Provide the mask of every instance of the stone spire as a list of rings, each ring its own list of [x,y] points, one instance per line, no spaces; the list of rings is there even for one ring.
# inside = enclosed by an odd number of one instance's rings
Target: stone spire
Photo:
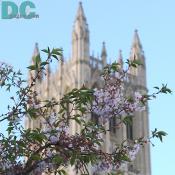
[[[49,92],[50,80],[51,68],[50,70],[50,66],[49,62],[46,66],[46,96],[48,97],[49,96]]]
[[[41,61],[39,49],[38,43],[35,43],[34,49],[31,61],[31,63],[29,64],[34,65],[35,65],[35,59],[38,55],[39,61]],[[31,83],[33,79],[33,77],[34,79],[37,73],[35,70],[31,70],[33,71],[29,71],[29,83]],[[41,82],[42,78],[42,73],[44,72],[40,72],[39,76],[38,77],[37,81]]]
[[[46,67],[46,77],[49,77],[51,72],[50,65],[51,64],[47,64]]]
[[[89,31],[88,26],[84,12],[83,7],[81,2],[80,1],[76,17],[74,23],[72,35],[72,58],[75,59],[87,60],[89,57]]]
[[[105,47],[105,42],[102,43],[102,48],[101,57],[105,56],[106,57],[107,57],[106,46]]]
[[[144,52],[142,48],[142,46],[138,33],[137,29],[136,31],[135,29],[134,36],[131,49],[130,60],[138,60],[141,64],[142,65],[138,65],[137,68],[132,67],[131,66],[129,71],[132,75],[136,76],[138,81],[137,80],[138,85],[140,85],[144,87],[146,87],[146,68]]]
[[[134,86],[133,91],[137,91],[141,93],[142,94],[147,94],[146,72],[145,56],[144,55],[143,49],[138,32],[139,31],[135,30],[131,50],[130,61],[136,60],[140,62],[141,64],[142,65],[137,65],[137,67],[130,67],[129,72],[129,77],[128,75],[130,83]],[[148,138],[149,136],[149,125],[148,108],[146,107],[147,108],[143,111],[139,112],[138,114],[134,114],[134,118],[132,126],[133,138],[139,138],[143,137]],[[150,151],[149,144],[146,144],[140,151],[135,161],[135,169],[140,170],[139,174],[149,175],[151,174],[150,161]]]
[[[134,32],[133,47],[137,47],[141,49],[142,49],[142,47],[138,33],[138,31],[136,28]]]
[[[62,55],[60,60],[59,61],[59,69],[58,67],[59,75],[59,97],[61,98],[63,94],[63,86],[62,88],[63,83],[64,71],[65,73],[64,66],[65,64],[64,63],[65,59],[64,61],[64,55]]]
[[[123,66],[123,61],[122,50],[119,50],[119,54],[117,62],[119,63],[122,68]]]
[[[80,0],[79,5],[76,18],[78,20],[82,20],[86,22],[86,18],[84,12],[83,5],[82,7],[82,3]]]
[[[64,55],[62,55],[60,60],[59,61],[59,69],[58,67],[59,71],[59,75],[62,76],[63,72],[63,67],[65,60],[64,59]]]
[[[144,53],[142,47],[142,43],[141,45],[140,39],[138,34],[138,30],[136,29],[134,33],[133,42],[132,43],[131,52],[130,59],[134,60],[132,59],[138,59],[138,57],[143,57]]]
[[[39,55],[40,55],[38,43],[35,43],[35,45],[32,57],[32,63],[34,63],[34,58]]]
[[[72,35],[72,63],[73,61],[72,67],[76,68],[75,69],[77,80],[77,88],[80,88],[83,84],[87,84],[88,81],[89,83],[91,71],[89,66],[90,62],[90,51],[89,35],[89,31],[88,26],[83,8],[82,4],[80,1],[76,17],[74,23]]]
[[[107,53],[105,43],[104,41],[102,44],[102,47],[101,56],[103,67],[105,67],[107,63]]]

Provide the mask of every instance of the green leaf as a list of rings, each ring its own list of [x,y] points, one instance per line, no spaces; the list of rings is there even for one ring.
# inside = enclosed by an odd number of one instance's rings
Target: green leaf
[[[158,131],[156,127],[154,131],[152,131],[152,137],[155,138],[153,137],[159,138],[162,143],[163,141],[163,136],[167,136],[168,134],[166,132],[162,131]]]
[[[46,49],[40,50],[43,52],[48,53],[50,52]]]
[[[46,62],[41,62],[42,63],[39,65],[44,66],[50,63]]]
[[[162,131],[158,131],[157,133],[159,138],[162,143],[163,141],[163,136],[166,136],[168,134],[166,132]]]
[[[33,160],[38,160],[36,161],[41,160],[40,155],[36,154],[32,155],[31,158]]]
[[[142,60],[135,59],[131,62],[134,64],[139,65],[143,65],[141,61]]]
[[[118,71],[120,64],[115,62],[113,64],[112,62],[111,69],[112,70],[115,72]]]
[[[59,110],[58,114],[60,114],[64,112],[65,110],[66,112],[66,110],[62,108],[62,109]]]
[[[5,130],[9,133],[7,134],[10,135],[14,128],[14,126],[7,126],[9,127]]]
[[[57,55],[54,55],[53,53],[52,57],[53,57],[58,60],[58,59]]]
[[[37,109],[33,108],[29,108],[27,111],[27,112],[30,116],[32,118],[37,118],[36,112],[37,114]]]
[[[51,56],[58,60],[59,57],[62,57],[62,49],[57,48],[53,48],[51,54]]]
[[[63,162],[63,158],[62,158],[59,156],[54,156],[56,157],[53,157],[52,161],[54,162],[52,163],[61,164]]]
[[[36,65],[33,65],[26,67],[31,70],[36,70],[37,69]]]
[[[41,61],[40,55],[39,54],[35,57],[34,58],[34,62],[35,64],[39,64]]]
[[[58,171],[59,175],[67,175],[66,171],[62,169]]]
[[[53,54],[60,56],[62,56],[62,49],[58,48],[53,48],[52,53]]]
[[[75,162],[76,158],[77,157],[75,153],[74,152],[70,160],[71,167],[72,166],[73,166]]]
[[[126,161],[131,162],[130,158],[126,155],[122,155],[121,160],[122,160]]]
[[[172,93],[171,89],[167,88],[167,83],[166,85],[162,84],[162,87],[160,91],[162,93],[168,94],[166,93]]]
[[[163,136],[169,135],[167,133],[163,131],[159,131],[158,133]]]
[[[125,125],[130,124],[128,125],[132,125],[132,117],[134,116],[127,116],[122,120]]]
[[[81,124],[81,120],[76,117],[74,119],[80,126]]]

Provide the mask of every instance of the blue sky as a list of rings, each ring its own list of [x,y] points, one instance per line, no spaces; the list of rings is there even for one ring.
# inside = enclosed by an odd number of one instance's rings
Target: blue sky
[[[101,43],[105,40],[109,60],[115,60],[118,55],[118,50],[122,49],[124,58],[128,59],[134,31],[137,27],[145,53],[147,66],[147,80],[149,92],[152,92],[154,86],[158,86],[165,82],[173,91],[175,88],[174,78],[175,70],[174,66],[175,64],[175,25],[174,21],[175,13],[175,1],[171,0],[149,0],[145,1],[141,0],[110,0],[106,1],[98,0],[83,0],[83,5],[88,22],[90,31],[90,35],[91,51],[96,55],[100,54],[101,48]],[[77,9],[78,4],[78,0],[59,0],[45,1],[33,0],[36,6],[36,13],[39,14],[39,19],[26,20],[20,19],[4,20],[0,19],[0,59],[12,65],[17,69],[21,69],[27,77],[26,67],[29,65],[35,42],[39,42],[39,46],[42,50],[48,46],[53,47],[63,47],[65,57],[69,58],[71,54],[71,35],[73,23]],[[151,150],[152,172],[153,175],[159,175],[172,174],[173,170],[175,153],[174,148],[175,141],[174,138],[174,124],[175,120],[174,113],[174,95],[163,95],[154,100],[149,103],[150,119],[150,130],[156,128],[167,131],[168,135],[162,144],[154,140],[156,146]],[[0,94],[1,111],[4,111],[8,103],[8,95],[1,91]],[[15,1],[18,4],[23,1]],[[1,127],[1,130],[5,128]]]

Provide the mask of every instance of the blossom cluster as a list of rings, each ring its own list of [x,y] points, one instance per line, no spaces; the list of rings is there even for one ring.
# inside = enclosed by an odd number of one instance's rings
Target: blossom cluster
[[[4,85],[7,78],[7,75],[12,72],[12,67],[3,62],[0,62],[0,86],[3,86]]]
[[[143,141],[137,143],[129,146],[122,143],[118,147],[117,144],[112,152],[106,152],[102,148],[104,140],[103,137],[109,131],[106,127],[106,123],[113,117],[120,118],[127,116],[131,116],[135,112],[144,110],[145,104],[142,95],[138,92],[127,94],[124,90],[126,85],[125,80],[126,72],[121,69],[112,73],[108,70],[103,76],[104,80],[104,86],[100,89],[91,90],[84,87],[81,89],[74,89],[63,97],[59,102],[50,100],[42,101],[40,94],[35,86],[40,75],[41,71],[45,70],[44,66],[51,62],[51,57],[61,56],[60,49],[54,49],[51,51],[48,47],[44,52],[48,54],[48,59],[43,63],[38,56],[35,58],[35,64],[28,67],[31,71],[37,71],[36,77],[32,77],[30,84],[25,87],[21,86],[23,82],[20,72],[13,72],[12,68],[4,63],[0,63],[0,86],[6,86],[8,91],[12,85],[18,88],[17,95],[17,100],[13,97],[11,97],[15,105],[8,107],[9,113],[0,116],[0,122],[7,120],[8,124],[8,137],[0,136],[0,174],[11,175],[28,175],[32,174],[39,175],[43,173],[49,174],[53,173],[64,174],[62,170],[66,168],[70,165],[75,167],[82,174],[88,174],[88,164],[94,164],[93,171],[98,172],[103,172],[107,173],[118,169],[127,162],[133,161],[140,149],[140,143],[143,144]],[[95,113],[100,119],[101,123],[97,126],[88,120],[89,113]],[[28,118],[33,128],[24,128],[21,125],[24,116]],[[73,125],[79,129],[73,135],[70,130],[70,124],[72,121],[77,124]],[[160,137],[161,141],[165,133],[156,131],[153,133],[153,137]],[[166,92],[166,87],[159,92]],[[116,64],[112,66],[116,70]],[[56,111],[59,107],[60,111]]]
[[[101,150],[99,145],[101,145],[103,141],[102,136],[105,132],[100,130],[97,126],[94,128],[90,125],[85,125],[84,129],[79,133],[72,135],[69,130],[69,124],[64,120],[60,120],[62,119],[59,113],[55,112],[53,109],[49,109],[50,113],[40,119],[42,122],[42,126],[41,130],[29,130],[29,133],[25,135],[25,138],[21,139],[20,142],[24,142],[28,148],[28,150],[25,150],[27,157],[22,164],[19,160],[19,162],[10,162],[7,158],[7,160],[0,161],[4,171],[11,172],[10,170],[16,169],[24,174],[29,171],[37,175],[43,172],[55,172],[53,171],[61,166],[61,165],[66,167],[71,160],[72,163],[72,157],[75,153],[82,155],[87,155],[90,153],[94,155],[98,155],[94,158],[98,163],[92,168],[97,172],[109,172],[115,169],[119,169],[124,162],[121,160],[113,161],[114,153],[106,153]],[[120,116],[129,115],[138,110],[143,110],[143,106],[141,103],[142,96],[137,91],[132,98],[132,99],[125,96],[124,89],[124,84],[121,76],[115,74],[115,76],[111,75],[106,79],[104,88],[99,89],[95,89],[93,94],[92,111],[93,112],[100,116],[102,123],[102,128],[111,117],[116,116],[114,117]],[[31,90],[26,99],[28,100],[29,107],[28,110],[30,115],[41,116],[45,108],[43,108],[36,91],[32,92]],[[135,156],[139,149],[138,145],[131,147],[125,147],[120,150],[125,153],[129,160],[133,160]],[[78,158],[73,161],[81,169],[83,165],[79,164]],[[15,150],[18,150],[20,153],[20,146],[15,144]],[[58,157],[61,158],[61,163],[56,162],[52,161],[59,158]],[[19,159],[25,159],[22,155]],[[34,93],[35,99],[32,98]],[[6,158],[10,155],[6,155],[5,158]],[[36,156],[35,160],[32,158]],[[74,101],[75,99],[78,97],[74,97]],[[78,101],[78,107],[79,105],[79,99]],[[29,168],[25,167],[29,165]],[[84,118],[84,123],[86,123]],[[42,137],[38,136],[41,135]],[[97,161],[102,160],[99,162]]]
[[[49,117],[43,119],[42,126],[42,128],[43,132],[47,138],[52,144],[56,144],[59,140],[61,132],[62,133],[67,134],[65,135],[69,134],[69,130],[68,126],[64,123],[66,122],[61,122],[59,123],[59,127],[57,127],[55,126],[58,120],[58,118],[56,114],[56,113],[53,112]]]
[[[106,80],[105,85],[103,88],[94,90],[94,100],[92,106],[92,111],[98,115],[101,119],[103,123],[106,123],[111,118],[114,116],[116,117],[123,116],[132,116],[133,113],[137,111],[142,111],[145,109],[145,105],[142,102],[143,97],[139,92],[135,92],[134,95],[126,96],[126,92],[125,94],[124,89],[125,84],[124,83],[123,78],[124,77],[116,75],[118,76],[111,76]]]
[[[107,174],[113,171],[115,172],[125,166],[128,162],[128,161],[124,161],[118,162],[120,161],[114,162],[116,161],[112,162],[112,161],[108,159],[103,159],[105,160],[100,161],[93,166],[92,171],[92,172],[97,173]],[[131,161],[133,161],[136,157],[136,156],[139,151],[141,147],[140,144],[135,144],[131,146],[126,146],[121,150],[120,151],[123,155],[123,152],[126,157],[127,155],[128,160]]]

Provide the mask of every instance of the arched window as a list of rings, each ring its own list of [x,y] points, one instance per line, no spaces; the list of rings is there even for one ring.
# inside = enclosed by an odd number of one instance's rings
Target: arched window
[[[116,117],[114,115],[111,119],[110,117],[109,124],[109,128],[112,134],[113,132],[115,135],[116,131],[116,125],[117,125],[116,121]]]
[[[131,122],[127,123],[126,126],[127,139],[132,140],[133,140],[133,130],[132,119],[131,117]]]
[[[91,119],[94,124],[98,125],[99,123],[99,117],[96,113],[92,112],[91,115]],[[92,89],[98,88],[98,85],[96,81],[92,86]]]
[[[67,123],[69,124],[70,110],[70,103],[67,102],[65,108],[66,106],[66,111]],[[66,86],[64,94],[67,94],[70,90],[71,89],[67,86]]]
[[[99,116],[96,114],[92,112],[91,115],[91,119],[94,124],[97,125],[99,124]]]

